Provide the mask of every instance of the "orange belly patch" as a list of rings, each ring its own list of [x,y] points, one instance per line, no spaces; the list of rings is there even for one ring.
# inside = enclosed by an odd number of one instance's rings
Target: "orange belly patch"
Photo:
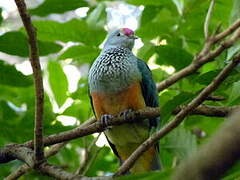
[[[91,93],[93,104],[94,110],[97,117],[98,120],[102,115],[107,114],[116,115],[123,111],[127,109],[131,109],[135,110],[144,108],[145,106],[145,102],[143,97],[142,94],[140,83],[137,82],[132,85],[128,88],[121,91],[122,92],[114,93],[109,93],[107,94],[103,92],[104,93],[95,92]]]

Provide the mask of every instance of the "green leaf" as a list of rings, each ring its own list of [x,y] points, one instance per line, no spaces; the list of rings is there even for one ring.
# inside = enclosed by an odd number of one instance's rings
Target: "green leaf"
[[[60,23],[55,21],[33,21],[34,25],[38,30],[38,37],[40,40],[47,41],[56,41],[58,40],[63,42],[67,42],[71,41],[84,43],[84,44],[88,45],[92,45],[96,47],[98,47],[99,44],[103,42],[105,35],[104,29],[95,27],[95,28],[91,27],[87,24],[85,20],[80,20],[74,19],[72,20],[64,23]]]
[[[132,179],[141,180],[157,180],[155,179],[167,180],[171,179],[171,178],[173,171],[172,169],[167,169],[165,170],[152,172],[138,173],[140,174],[129,175],[118,177],[117,176],[116,180],[134,180]]]
[[[116,156],[114,156],[109,147],[104,146],[100,151],[97,157],[91,165],[91,166],[88,171],[87,170],[86,176],[97,176],[99,171],[106,172],[115,172],[119,164],[117,159]]]
[[[77,46],[73,46],[67,49],[58,59],[64,59],[71,58],[80,62],[81,63],[93,62],[93,60],[97,57],[100,52],[100,49],[91,46],[79,45]]]
[[[30,9],[30,13],[34,15],[42,16],[46,16],[53,13],[57,13],[59,14],[82,7],[88,6],[88,4],[83,0],[67,0],[69,1],[61,0],[46,0],[36,8],[34,9]]]
[[[170,65],[174,67],[175,67],[176,70],[179,70],[190,64],[193,58],[193,56],[185,50],[180,48],[169,45],[165,45],[163,46],[158,46],[156,47],[156,51],[158,55],[157,62],[157,64],[162,65]]]
[[[203,74],[202,74],[196,78],[196,82],[198,82],[200,84],[207,85],[212,82],[215,77],[220,73],[221,69],[217,69],[217,70],[210,71]],[[232,70],[228,76],[223,82],[220,86],[219,89],[223,89],[223,90],[227,88],[229,86],[233,84],[233,83],[238,81],[240,77],[240,75],[238,71],[239,70]]]
[[[164,125],[171,115],[173,110],[178,106],[184,104],[190,100],[194,95],[191,93],[185,92],[181,92],[181,93],[177,95],[167,102],[161,109],[161,125]],[[161,97],[160,98],[161,100]]]
[[[240,19],[240,1],[238,0],[233,0],[233,6],[230,18],[230,24],[232,24],[236,21]],[[236,42],[234,46],[230,47],[227,52],[227,60],[229,60],[235,55],[239,52],[240,48],[240,42]]]
[[[161,148],[170,152],[173,152],[174,156],[175,156],[179,159],[177,160],[182,160],[189,156],[189,155],[197,150],[197,143],[196,136],[192,134],[189,130],[186,129],[182,126],[180,126],[170,133],[168,135],[164,141],[164,143],[161,143]]]
[[[12,124],[14,123],[10,121],[13,120],[13,119],[18,117],[18,115],[9,105],[6,101],[4,101],[0,100],[0,122],[2,122],[2,123],[7,120],[8,121],[7,123]]]
[[[89,25],[89,26],[93,27],[97,26],[95,27],[103,27],[106,23],[106,5],[103,3],[99,3],[95,9],[91,12],[87,19],[88,20],[86,20]]]
[[[178,11],[181,16],[183,14],[184,6],[184,1],[182,0],[172,0],[174,4],[175,4]]]
[[[160,38],[167,36],[171,36],[170,33],[174,30],[173,26],[175,25],[177,21],[174,17],[173,12],[167,9],[163,8],[164,9],[161,9],[153,21],[149,20],[149,23],[147,23],[139,28],[136,32],[136,34],[140,37],[145,40],[145,39],[149,40],[153,39],[157,37],[162,37]],[[163,17],[165,18],[162,18]]]
[[[231,11],[232,11],[234,7],[233,4],[233,0],[229,1],[221,0],[219,0],[215,2],[215,4],[212,15],[210,23],[210,32],[215,32],[216,30],[217,25],[221,22],[221,24],[223,28],[227,28],[229,25],[229,20],[231,17]],[[224,16],[221,15],[225,14],[224,15]]]
[[[230,104],[240,97],[240,92],[239,94],[240,86],[240,81],[236,82],[233,84],[233,85],[231,93],[229,97],[229,102]]]
[[[154,54],[155,50],[154,45],[151,43],[147,41],[145,43],[144,41],[144,46],[139,49],[137,54],[137,58],[138,57],[143,60],[146,61],[148,61],[150,57]]]
[[[77,100],[63,112],[62,115],[66,115],[75,117],[81,121],[79,122],[83,122],[89,118],[90,104],[87,102]]]
[[[152,75],[155,82],[160,82],[166,79],[169,75],[164,71],[160,68],[156,68],[158,69],[153,69],[152,71]]]
[[[28,57],[29,56],[29,52],[28,41],[25,35],[21,32],[12,31],[6,33],[1,36],[0,37],[0,51],[1,51],[8,54],[20,56],[24,57]],[[62,46],[52,42],[48,42],[38,41],[39,49],[39,55],[41,56],[45,56],[52,53],[55,53],[61,50]]]
[[[145,7],[142,13],[141,20],[141,26],[145,25],[145,24],[149,23],[149,19],[151,21],[156,17],[158,12],[160,11],[162,7],[151,5],[149,5]]]
[[[142,5],[146,6],[148,5],[152,5],[156,6],[165,5],[165,6],[169,4],[172,4],[172,2],[168,0],[163,0],[159,1],[153,0],[146,0],[148,1],[144,0],[127,0],[127,3],[135,5]]]
[[[227,171],[224,175],[225,176],[221,179],[224,180],[235,180],[239,179],[240,175],[240,171],[239,170],[240,166],[240,162],[239,161],[235,163],[232,168]]]
[[[22,74],[22,73],[17,70],[16,70],[15,66],[4,63],[4,61],[0,60],[0,70],[1,68],[0,75],[0,83],[1,85],[5,85],[17,87],[24,87],[29,86],[33,84],[32,76],[26,76]]]
[[[59,107],[60,107],[63,105],[67,98],[68,85],[68,81],[66,76],[64,72],[63,71],[62,66],[57,62],[53,61],[49,61],[48,66],[49,80],[50,86],[54,95],[54,97]]]
[[[2,8],[0,8],[0,25],[1,25],[3,20],[2,13]]]
[[[240,1],[238,0],[233,0],[233,6],[230,19],[230,23],[232,24],[233,23],[240,18],[240,13],[239,15],[240,9]]]
[[[203,85],[207,85],[218,75],[221,70],[217,69],[219,70],[215,70],[207,72],[202,74],[196,78],[196,82],[198,82],[198,83]]]

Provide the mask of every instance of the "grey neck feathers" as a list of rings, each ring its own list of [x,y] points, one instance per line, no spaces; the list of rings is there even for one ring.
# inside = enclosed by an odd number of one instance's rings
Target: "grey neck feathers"
[[[138,69],[137,63],[137,59],[128,48],[116,47],[118,48],[112,48],[104,49],[95,61],[90,69],[89,74],[89,86],[90,92],[99,92],[112,93],[116,93],[128,87],[133,83],[141,80],[141,74]]]

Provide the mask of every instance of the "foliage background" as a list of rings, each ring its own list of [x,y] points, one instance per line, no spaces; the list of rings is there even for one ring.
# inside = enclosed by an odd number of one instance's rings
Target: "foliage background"
[[[159,82],[169,76],[173,71],[177,71],[190,64],[195,54],[202,48],[204,41],[203,25],[210,1],[206,0],[199,1],[195,0],[131,0],[118,2],[99,0],[92,1],[74,0],[45,0],[39,6],[30,9],[38,35],[38,41],[44,78],[44,83],[46,91],[44,122],[44,134],[48,135],[76,127],[93,115],[91,109],[88,97],[87,82],[87,71],[89,66],[101,51],[101,45],[106,35],[106,25],[109,19],[106,8],[121,4],[128,4],[145,8],[139,18],[139,26],[135,32],[141,39],[144,45],[139,49],[133,51],[150,65],[155,81]],[[27,66],[26,62],[28,55],[27,37],[24,29],[13,24],[11,17],[4,17],[4,13],[1,13],[0,20],[1,33],[0,38],[0,125],[0,147],[12,142],[22,143],[33,138],[34,96],[33,79],[31,73],[27,75],[20,71],[19,64]],[[199,145],[203,144],[218,128],[225,119],[221,118],[198,116],[189,116],[182,125],[161,140],[160,145],[161,149],[160,153],[164,171],[135,175],[139,179],[154,179],[159,178],[168,179],[176,166],[182,160],[198,149]],[[239,43],[220,56],[213,62],[207,64],[196,73],[178,82],[169,88],[158,94],[162,111],[161,126],[172,119],[171,113],[178,105],[188,103],[204,87],[211,81],[218,71],[224,67],[226,63],[240,48]],[[71,141],[55,156],[48,159],[51,163],[60,165],[69,171],[74,172],[79,167],[83,157],[82,152],[93,140],[96,135]],[[239,0],[216,0],[210,26],[210,33],[214,32],[221,23],[221,31],[239,18],[240,6]],[[90,151],[90,158],[101,148],[96,158],[94,158],[86,174],[88,176],[93,176],[110,174],[118,168],[118,162],[108,146],[103,146],[98,143]],[[231,106],[239,104],[240,96],[239,92],[240,86],[239,71],[235,70],[214,94],[224,96],[226,100],[219,102],[206,101],[205,104],[220,106]],[[14,161],[7,164],[0,164],[0,179],[6,176],[22,164],[18,161]],[[239,163],[226,174],[225,179],[234,179],[240,176]],[[87,15],[83,17],[73,16],[72,12],[81,7],[89,7]],[[31,172],[19,179],[50,179],[35,172]],[[66,67],[71,67],[81,79],[76,78],[73,83],[66,72]],[[74,90],[69,87],[71,83],[78,84]],[[131,179],[134,177],[124,177],[120,179]],[[1,7],[0,12],[5,11]]]

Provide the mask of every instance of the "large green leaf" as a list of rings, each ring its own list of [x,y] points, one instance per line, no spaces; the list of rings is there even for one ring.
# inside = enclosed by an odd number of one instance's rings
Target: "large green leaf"
[[[49,61],[48,65],[49,81],[52,91],[54,95],[54,97],[59,107],[60,107],[63,105],[67,98],[68,85],[68,81],[66,76],[64,72],[63,71],[61,64],[60,64],[57,62],[53,61]]]
[[[157,62],[157,64],[162,65],[170,65],[174,67],[175,67],[176,70],[179,70],[183,68],[189,64],[190,64],[193,58],[193,56],[185,50],[178,47],[175,47],[170,45],[167,45],[163,46],[158,46],[156,47],[156,51],[158,55]]]
[[[151,56],[155,53],[155,49],[153,44],[147,41],[145,43],[144,41],[144,46],[139,49],[137,54],[137,58],[138,57],[143,60],[147,62]]]
[[[63,0],[46,0],[36,8],[35,9],[31,9],[30,12],[31,14],[41,16],[46,16],[53,13],[64,13],[64,12],[76,9],[80,7],[83,7],[89,5],[83,0],[67,0],[69,1]]]
[[[103,27],[106,23],[106,5],[103,3],[99,3],[97,7],[91,12],[87,19],[87,22],[90,26],[95,27],[95,26],[99,27]]]
[[[2,22],[3,21],[2,12],[2,8],[0,8],[0,26]]]
[[[71,58],[80,62],[80,63],[84,63],[91,62],[95,59],[100,52],[100,49],[91,46],[79,45],[77,46],[73,46],[67,49],[58,59],[64,59]]]
[[[236,99],[240,97],[240,92],[239,94],[240,88],[240,81],[238,81],[234,83],[233,84],[231,93],[229,97],[229,102],[230,104],[236,100]]]
[[[99,171],[108,172],[115,172],[119,164],[117,159],[116,156],[114,156],[110,149],[110,148],[105,146],[104,148],[103,146],[97,157],[91,165],[91,166],[88,171],[87,170],[86,176],[97,176]]]
[[[4,123],[13,124],[15,123],[11,121],[13,120],[13,119],[18,117],[18,116],[17,112],[12,109],[6,101],[0,100],[0,122],[2,122],[7,121]]]
[[[155,0],[128,0],[126,1],[130,4],[137,5],[145,5],[143,6],[150,5],[154,5],[156,6],[165,5],[165,6],[169,4],[171,4],[173,3],[169,0],[163,0],[159,1]]]
[[[79,122],[83,122],[89,118],[89,114],[90,108],[91,108],[89,103],[87,102],[76,100],[78,101],[76,101],[61,114],[64,115],[71,116],[75,117],[81,121]]]
[[[95,28],[91,27],[87,24],[85,20],[80,20],[74,19],[72,20],[64,23],[60,23],[55,21],[35,21],[33,22],[38,31],[38,37],[40,40],[47,41],[55,41],[59,40],[65,42],[73,41],[75,42],[79,42],[83,43],[87,45],[92,45],[98,47],[99,44],[104,40],[105,34],[104,30],[101,28]]]
[[[161,123],[163,126],[170,117],[174,109],[180,105],[185,104],[194,96],[192,93],[185,92],[181,92],[181,93],[175,96],[168,101],[161,109]],[[160,99],[161,101],[161,97],[160,95]]]
[[[10,32],[8,32],[0,36],[0,51],[4,52],[8,54],[20,56],[24,57],[28,57],[29,55],[29,50],[28,41],[26,37],[23,33],[14,31]],[[61,50],[62,47],[59,45],[55,43],[51,42],[38,41],[39,49],[39,55],[41,56],[45,56],[52,53],[55,53]]]
[[[145,25],[146,24],[150,22],[148,21],[151,21],[155,18],[157,14],[162,8],[162,7],[151,5],[149,5],[145,7],[142,13],[141,20],[141,26]]]
[[[240,9],[240,1],[238,0],[233,0],[233,6],[230,19],[230,23],[234,23],[236,20],[240,18],[240,13],[239,15]]]
[[[174,30],[174,28],[173,28],[177,21],[177,19],[173,17],[175,16],[172,11],[165,8],[162,8],[154,19],[149,20],[149,23],[146,23],[137,30],[136,34],[140,37],[145,40],[145,39],[149,40],[153,39],[157,37],[165,38],[165,36],[172,36],[170,35]]]
[[[0,60],[0,83],[1,85],[5,85],[19,87],[24,87],[29,86],[33,84],[32,76],[26,76],[22,74],[22,73],[17,70],[16,70],[15,66],[4,63],[4,61]]]
[[[220,73],[221,69],[215,69],[217,70],[210,71],[202,74],[196,78],[196,82],[198,82],[200,84],[207,85],[212,82],[215,77]],[[225,89],[229,86],[233,84],[235,82],[239,81],[240,75],[238,70],[232,70],[232,72],[230,72],[229,76],[224,80],[220,87],[221,88]]]
[[[136,174],[131,175],[123,176],[116,178],[116,180],[134,180],[132,179],[141,180],[157,180],[155,179],[167,180],[171,179],[171,178],[173,171],[172,169],[167,169],[165,170],[152,172],[148,172]]]
[[[238,0],[233,0],[233,6],[230,18],[230,24],[232,24],[236,21],[240,19],[240,1]],[[240,42],[238,41],[235,46],[232,47],[228,49],[228,59],[227,57],[228,61],[230,59],[239,52],[240,48]]]
[[[193,135],[190,131],[186,129],[182,126],[179,127],[170,133],[169,134],[164,140],[164,143],[161,143],[161,148],[168,151],[173,153],[178,159],[178,160],[182,160],[189,156],[189,155],[197,150],[197,143],[196,136]]]

